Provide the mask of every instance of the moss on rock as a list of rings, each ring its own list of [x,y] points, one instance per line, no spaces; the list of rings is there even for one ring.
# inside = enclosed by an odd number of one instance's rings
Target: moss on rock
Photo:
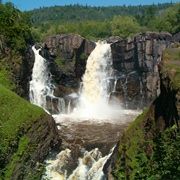
[[[4,179],[14,179],[12,180],[28,179],[33,177],[32,174],[35,176],[40,178],[42,171],[42,163],[45,157],[49,151],[58,141],[58,134],[56,126],[54,121],[52,117],[45,113],[44,110],[38,107],[31,104],[27,101],[21,98],[16,94],[6,88],[0,84],[0,100],[1,104],[0,109],[1,114],[0,119],[0,176]]]
[[[111,159],[111,167],[109,168],[115,179],[161,179],[169,179],[177,178],[180,174],[180,163],[177,163],[178,159],[180,156],[177,150],[177,145],[179,148],[180,142],[179,123],[180,117],[180,71],[180,48],[171,48],[163,51],[163,60],[160,66],[161,94],[154,101],[151,105],[149,109],[144,111],[128,128],[120,140],[118,148],[114,153]],[[176,154],[172,156],[169,153],[173,150]],[[172,146],[169,146],[172,141]],[[161,158],[161,153],[164,153]]]

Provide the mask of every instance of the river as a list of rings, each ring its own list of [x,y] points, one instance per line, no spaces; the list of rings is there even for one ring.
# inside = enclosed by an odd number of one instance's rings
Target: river
[[[34,46],[33,49],[35,56],[35,61],[32,75],[32,79],[30,83],[30,99],[31,103],[39,106],[45,109],[48,113],[51,113],[55,120],[59,131],[59,135],[62,140],[61,146],[55,148],[49,155],[45,161],[46,163],[46,170],[42,179],[63,180],[69,179],[70,180],[103,180],[107,178],[103,171],[103,167],[107,160],[110,156],[114,147],[124,131],[140,112],[137,110],[122,109],[120,101],[116,99],[109,101],[111,92],[113,91],[117,81],[112,77],[112,61],[110,44],[100,41],[96,45],[96,47],[88,58],[85,73],[82,79],[82,84],[79,94],[70,94],[69,97],[75,97],[79,100],[75,107],[70,111],[68,110],[70,106],[65,107],[65,104],[63,98],[58,98],[53,95],[54,86],[51,81],[51,76],[47,68],[46,61],[44,58],[39,55],[40,49],[36,50]],[[53,109],[49,112],[49,106],[54,107],[46,103],[48,97],[58,100],[58,114],[53,114]],[[69,105],[72,103],[69,100]]]

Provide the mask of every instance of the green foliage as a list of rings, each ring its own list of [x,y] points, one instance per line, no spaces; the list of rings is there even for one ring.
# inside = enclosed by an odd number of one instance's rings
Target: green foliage
[[[80,56],[80,60],[81,58],[83,60],[89,58],[87,57],[89,56],[84,53],[83,52]]]
[[[30,27],[31,27],[29,18],[28,13],[24,13],[20,11],[16,8],[14,6],[12,3],[9,2],[4,4],[6,5],[0,4],[0,20],[1,18],[0,25],[0,29],[1,39],[3,39],[4,45],[5,45],[11,48],[12,50],[17,51],[24,52],[26,48],[26,43],[31,40],[31,31]]]
[[[162,30],[165,30],[173,34],[180,32],[180,22],[179,24],[180,20],[180,3],[175,4],[172,8],[169,8],[165,11],[163,21],[165,24],[166,25],[164,29]]]
[[[4,85],[6,87],[10,89],[13,89],[15,86],[13,82],[12,82],[8,79],[11,75],[10,72],[5,69],[0,69],[0,83]]]
[[[59,67],[63,66],[65,63],[65,59],[63,58],[56,57],[55,60],[55,62],[58,66]]]
[[[29,137],[25,135],[28,130],[34,122],[38,120],[44,112],[42,109],[36,106],[32,105],[28,102],[17,95],[0,84],[0,100],[1,104],[0,109],[1,114],[0,123],[0,176],[5,173],[8,178],[7,177],[8,180],[11,175],[15,165],[15,163],[19,161],[21,156],[26,154],[27,152],[27,157],[29,151],[32,150],[28,145],[29,141]],[[13,159],[11,163],[9,158],[13,155],[14,154]]]
[[[0,61],[0,84],[4,85],[6,88],[10,89],[14,89],[15,87],[15,85],[13,81],[11,79],[10,81],[11,75],[11,73],[8,69],[8,63],[6,58],[2,59]]]
[[[119,157],[117,157],[117,161],[120,163],[116,163],[116,166],[114,171],[113,174],[116,178],[117,179],[133,179],[134,175],[137,172],[136,167],[138,167],[138,163],[139,164],[137,159],[136,156],[141,149],[142,146],[147,143],[144,139],[142,127],[143,126],[143,122],[142,120],[143,118],[146,114],[148,110],[147,108],[141,115],[139,115],[133,123],[131,123],[127,130],[126,130],[119,147],[118,153],[119,151]]]
[[[115,16],[112,21],[111,23],[112,29],[112,35],[115,36],[119,36],[123,38],[131,37],[137,33],[140,32],[140,26],[137,22],[135,18],[130,17],[126,16],[125,17],[121,16]]]
[[[163,132],[157,132],[156,136],[151,140],[147,141],[145,138],[146,134],[142,133],[143,118],[147,112],[146,111],[136,119],[128,128],[120,142],[118,153],[116,157],[116,166],[113,172],[115,179],[122,180],[128,180],[126,179],[135,180],[145,179],[151,180],[158,179],[156,180],[167,179],[178,179],[180,176],[180,154],[179,150],[180,146],[180,134],[179,130],[176,125],[173,126],[169,129],[167,129]]]
[[[147,25],[150,30],[159,31],[165,31],[169,32],[173,34],[180,32],[180,3],[177,3],[170,7],[163,12],[163,16],[159,17],[157,16],[154,18],[149,19]]]
[[[139,155],[136,156],[141,158],[139,158],[140,165],[140,169],[136,172],[135,179],[148,179],[152,180],[157,179],[157,180],[166,179],[179,179],[180,175],[180,154],[179,150],[180,146],[180,132],[177,131],[177,126],[174,125],[172,128],[168,129],[164,132],[160,132],[158,136],[154,138],[152,146],[153,146],[153,155],[151,156],[147,156],[148,161],[142,161],[141,156],[146,154],[142,153]]]
[[[32,18],[32,22],[34,26],[39,26],[39,24],[43,22],[43,23],[48,22],[52,25],[58,24],[57,25],[61,24],[61,25],[66,23],[70,24],[83,23],[87,21],[91,21],[102,22],[108,20],[112,20],[114,16],[130,16],[150,14],[154,13],[154,9],[161,11],[168,8],[172,6],[172,3],[165,3],[163,4],[159,4],[151,6],[146,5],[142,6],[143,5],[135,6],[118,6],[100,7],[82,6],[77,4],[75,5],[60,6],[48,7],[43,7],[39,9],[35,9],[29,12],[30,13]]]
[[[164,18],[163,11],[168,8],[172,10],[173,7],[178,6],[178,4],[176,4],[172,7],[172,3],[165,3],[163,4],[154,5],[146,6],[127,6],[98,7],[82,6],[78,5],[62,6],[58,6],[46,8],[36,9],[29,12],[31,14],[33,26],[33,36],[36,40],[41,41],[47,36],[53,34],[67,34],[72,33],[81,35],[87,39],[94,40],[105,39],[113,35],[122,37],[123,38],[130,37],[142,31],[149,31],[147,30],[156,31],[165,30],[171,33],[176,33],[179,26],[177,22],[179,11],[174,11],[174,16],[167,16],[167,18]],[[172,27],[168,24],[171,22],[175,22]],[[172,30],[176,25],[176,31]],[[168,21],[166,19],[170,17]],[[174,18],[175,15],[177,18]]]
[[[180,76],[180,50],[175,48],[168,48],[170,49],[166,49],[163,53],[163,61],[164,63],[162,72],[164,75],[164,76],[168,75],[170,79],[171,79],[173,83],[172,85],[175,90],[177,90],[180,86],[180,80],[179,82]]]
[[[30,141],[30,138],[25,135],[22,137],[21,137],[20,141],[18,143],[18,148],[17,152],[13,155],[13,159],[12,160],[8,166],[5,170],[4,172],[5,174],[5,179],[11,179],[11,175],[12,175],[14,169],[14,165],[18,162],[21,161],[21,157],[24,155],[28,156],[29,151],[28,147],[29,149],[29,145],[28,145]]]

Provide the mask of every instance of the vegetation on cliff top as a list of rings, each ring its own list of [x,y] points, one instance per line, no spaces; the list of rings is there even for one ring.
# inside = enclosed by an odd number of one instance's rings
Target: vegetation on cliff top
[[[169,3],[170,4],[166,3],[161,5],[162,4],[147,6],[132,6],[98,7],[90,7],[77,5],[71,6],[58,6],[46,8],[36,9],[27,13],[32,17],[33,31],[33,35],[37,40],[41,41],[47,36],[53,34],[66,34],[73,33],[78,34],[88,39],[94,40],[101,39],[105,39],[111,36],[119,36],[123,38],[131,37],[137,33],[141,32],[150,31],[167,31],[172,34],[177,34],[180,30],[179,19],[180,7],[180,3],[173,4]]]
[[[163,55],[162,59],[163,57],[163,70],[162,72],[164,76],[167,76],[168,75],[173,83],[173,87],[175,90],[179,90],[177,89],[180,88],[180,47],[178,48],[169,48],[164,51]]]
[[[32,41],[31,28],[31,23],[29,18],[27,14],[21,11],[14,7],[15,6],[11,3],[9,2],[4,4],[0,4],[0,83],[4,85],[7,88],[17,92],[18,89],[19,91],[19,95],[21,91],[22,92],[19,87],[23,84],[21,77],[22,77],[24,72],[23,70],[23,66],[26,62],[25,63],[24,56],[25,52],[27,49],[27,44],[31,42]]]
[[[14,53],[23,52],[26,50],[27,46],[27,42],[31,41],[32,38],[31,33],[31,25],[29,17],[26,13],[20,11],[19,9],[15,8],[13,4],[9,2],[7,3],[4,4],[6,5],[0,4],[0,49],[0,53],[2,51],[4,51],[5,47],[7,47],[11,49]]]
[[[180,97],[179,95],[180,81],[180,70],[179,66],[180,58],[180,48],[171,48],[163,51],[163,65],[161,68],[161,93],[159,97],[155,100],[151,106],[147,112],[147,110],[134,121],[128,128],[124,135],[120,141],[120,145],[117,153],[115,159],[115,165],[113,168],[113,174],[116,179],[148,179],[152,180],[157,179],[179,179],[180,175],[180,151],[179,153],[180,143],[179,119],[180,107],[179,101]]]

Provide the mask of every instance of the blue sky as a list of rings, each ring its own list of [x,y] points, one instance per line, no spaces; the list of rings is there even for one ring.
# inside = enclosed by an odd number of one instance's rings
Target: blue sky
[[[180,2],[180,0],[88,0],[89,1],[81,0],[2,0],[3,3],[11,1],[16,7],[22,11],[27,10],[31,10],[36,8],[53,6],[58,5],[68,5],[72,4],[73,5],[79,3],[77,4],[83,5],[98,6],[106,6],[121,5],[119,6],[126,5],[150,5],[154,3],[156,4],[159,3],[165,3],[170,2],[172,1],[173,3],[176,2]]]

